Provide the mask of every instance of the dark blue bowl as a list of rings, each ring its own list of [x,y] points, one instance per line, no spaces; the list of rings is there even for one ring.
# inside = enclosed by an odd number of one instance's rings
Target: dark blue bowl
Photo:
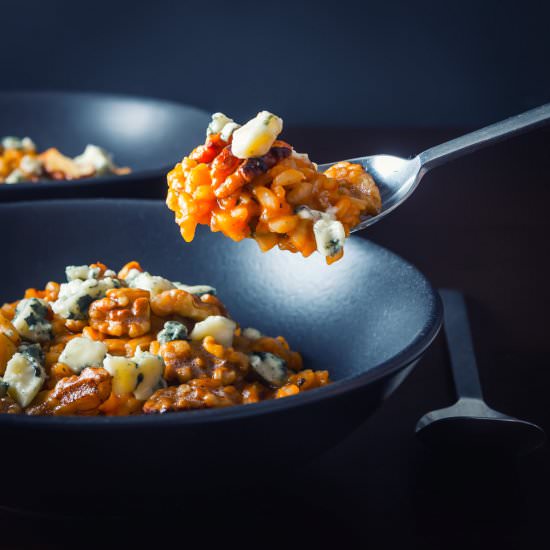
[[[32,137],[40,151],[54,146],[69,157],[79,155],[88,143],[103,147],[113,154],[117,165],[130,167],[133,173],[122,176],[112,176],[72,181],[49,181],[8,185],[0,183],[0,201],[61,198],[130,196],[135,197],[156,197],[164,195],[165,175],[184,154],[203,141],[209,118],[208,114],[196,108],[172,102],[138,97],[92,93],[38,92],[1,92],[0,97],[0,137],[10,135]]]
[[[284,399],[222,409],[125,418],[95,418],[0,416],[0,435],[10,443],[10,453],[0,453],[0,467],[18,482],[38,459],[42,471],[54,471],[64,456],[81,471],[106,463],[119,491],[167,489],[167,485],[158,483],[163,467],[185,472],[231,469],[233,480],[240,468],[249,480],[259,468],[259,475],[273,476],[289,465],[300,464],[340,441],[355,428],[396,388],[433,340],[441,324],[441,306],[437,293],[418,270],[391,252],[356,236],[349,239],[344,259],[329,267],[316,255],[308,259],[276,250],[262,255],[253,240],[237,243],[204,229],[190,245],[183,242],[170,212],[161,201],[92,200],[80,201],[49,201],[12,203],[0,206],[0,232],[11,237],[3,240],[1,301],[16,300],[29,285],[41,287],[49,280],[63,280],[64,265],[102,261],[116,269],[135,258],[150,272],[192,284],[213,284],[234,318],[244,326],[253,326],[270,335],[285,335],[293,348],[302,352],[307,367],[330,370],[334,384]],[[94,489],[93,483],[85,486],[61,484],[56,488],[74,492]],[[190,486],[195,477],[187,475],[178,480]]]

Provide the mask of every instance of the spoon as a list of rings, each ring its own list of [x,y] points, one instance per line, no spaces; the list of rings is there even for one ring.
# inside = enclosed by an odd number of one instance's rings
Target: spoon
[[[350,159],[349,162],[362,164],[366,171],[371,174],[380,190],[382,199],[382,209],[379,214],[364,219],[351,230],[353,232],[363,229],[379,221],[405,201],[415,190],[423,176],[431,169],[447,161],[474,151],[480,148],[544,124],[550,120],[550,103],[536,108],[431,148],[410,159],[405,159],[388,155],[377,155]],[[319,170],[324,171],[336,163],[330,163],[319,166]]]
[[[441,290],[440,294],[444,305],[444,330],[446,338],[455,388],[458,395],[458,401],[450,407],[429,412],[418,421],[415,432],[425,442],[434,446],[455,448],[474,447],[490,450],[505,450],[512,453],[525,454],[541,446],[547,440],[544,431],[536,424],[511,417],[492,409],[484,402],[474,352],[464,298],[460,292],[451,290]]]

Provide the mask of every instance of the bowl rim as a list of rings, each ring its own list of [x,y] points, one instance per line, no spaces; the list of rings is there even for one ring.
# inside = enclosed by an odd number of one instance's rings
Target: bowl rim
[[[86,430],[132,428],[137,429],[155,424],[164,427],[176,425],[198,425],[235,420],[252,416],[257,417],[272,413],[290,410],[317,402],[341,397],[345,394],[360,390],[370,384],[394,374],[417,361],[430,346],[435,339],[442,325],[443,309],[441,298],[428,279],[411,263],[380,245],[370,242],[371,245],[382,249],[399,258],[410,270],[418,273],[425,282],[431,298],[430,311],[422,328],[413,341],[397,354],[364,372],[335,381],[325,386],[280,399],[273,399],[250,404],[211,409],[206,409],[147,415],[82,417],[76,416],[29,416],[22,414],[0,414],[0,427],[17,425],[26,426],[72,430],[76,428]],[[91,199],[61,199],[38,201],[22,201],[11,203],[0,204],[0,210],[14,208],[18,209],[28,207],[41,208],[48,205],[70,202],[80,202],[84,205],[111,203],[121,203],[158,205],[161,201],[157,199],[124,199],[93,198]],[[349,238],[360,239],[353,235]]]
[[[168,105],[173,108],[178,108],[204,115],[209,116],[208,111],[196,106],[168,99],[122,93],[100,92],[82,90],[80,91],[49,89],[42,90],[12,90],[0,91],[0,100],[14,98],[19,98],[23,96],[40,98],[55,97],[92,98],[96,99],[101,98],[107,100],[133,101],[147,104]],[[111,185],[115,182],[125,183],[131,181],[152,179],[164,176],[173,166],[168,164],[160,167],[136,171],[122,175],[111,175],[70,180],[41,180],[32,183],[24,182],[12,185],[0,184],[0,196],[4,189],[16,189],[21,192],[37,190],[36,185],[40,185],[39,190],[58,189],[68,186],[74,188],[83,185],[87,186],[91,184],[100,186],[105,185]]]

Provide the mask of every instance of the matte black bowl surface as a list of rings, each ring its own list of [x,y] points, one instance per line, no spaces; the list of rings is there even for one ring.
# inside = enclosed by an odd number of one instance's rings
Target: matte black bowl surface
[[[130,167],[133,173],[122,176],[111,176],[71,181],[45,181],[34,183],[0,184],[0,202],[16,200],[119,196],[140,197],[162,197],[166,173],[187,152],[203,141],[209,115],[203,111],[193,107],[168,101],[139,97],[93,93],[59,92],[0,92],[0,137],[10,135],[32,137],[40,151],[54,146],[69,157],[79,155],[89,143],[100,146],[113,154],[117,165]]]
[[[61,455],[79,470],[105,463],[120,490],[144,489],[137,479],[147,480],[148,489],[155,490],[158,473],[167,468],[183,473],[187,486],[196,479],[190,473],[242,466],[250,477],[255,468],[271,475],[289,465],[300,464],[340,441],[362,422],[398,384],[434,339],[442,321],[439,297],[421,273],[393,253],[358,237],[349,238],[344,259],[329,267],[316,255],[307,259],[280,250],[262,254],[252,240],[237,243],[207,230],[199,231],[193,243],[185,244],[170,212],[161,201],[101,200],[21,202],[0,206],[0,230],[4,236],[0,301],[14,301],[30,286],[41,287],[49,280],[63,281],[65,265],[88,263],[99,260],[116,269],[134,258],[149,272],[191,284],[213,284],[236,321],[271,335],[285,335],[293,348],[302,352],[307,367],[329,370],[334,381],[329,386],[284,399],[223,409],[127,418],[47,418],[0,415],[0,433],[12,451],[0,454],[0,467],[17,480],[39,455],[42,469],[55,468]],[[63,488],[69,492],[93,490],[93,483]]]

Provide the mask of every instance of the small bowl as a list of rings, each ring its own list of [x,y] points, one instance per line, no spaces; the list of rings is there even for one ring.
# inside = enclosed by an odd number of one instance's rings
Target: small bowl
[[[113,154],[116,165],[130,167],[132,172],[127,175],[57,181],[46,180],[34,183],[0,184],[0,202],[19,200],[63,198],[127,196],[134,197],[160,197],[165,195],[165,175],[184,154],[203,141],[209,118],[207,113],[194,107],[167,101],[138,97],[92,93],[54,92],[1,92],[0,97],[0,137],[11,135],[19,137],[29,136],[36,144],[39,152],[53,146],[66,155],[73,157],[81,153],[88,144],[98,145]]]
[[[150,272],[190,284],[212,284],[240,326],[257,328],[265,334],[286,336],[292,348],[302,352],[306,368],[329,369],[333,384],[290,397],[248,405],[154,416],[116,417],[27,417],[23,415],[0,415],[0,434],[11,450],[0,455],[0,468],[5,472],[2,495],[22,495],[22,484],[35,497],[53,495],[52,483],[37,484],[25,472],[36,466],[43,472],[54,472],[66,461],[79,472],[93,472],[98,465],[104,465],[117,492],[176,491],[219,481],[217,475],[191,475],[195,472],[219,472],[225,483],[277,476],[289,466],[301,464],[340,441],[365,420],[402,381],[430,344],[440,328],[442,311],[439,296],[419,271],[390,251],[353,235],[347,243],[344,259],[329,267],[318,254],[304,260],[300,255],[275,250],[262,254],[252,239],[237,243],[203,228],[192,243],[184,243],[171,213],[160,200],[92,200],[23,202],[0,205],[0,233],[14,236],[3,241],[3,266],[0,302],[17,300],[28,286],[42,287],[49,280],[63,281],[64,265],[89,263],[100,260],[114,269],[135,258]],[[71,493],[95,490],[94,483],[55,484],[55,490]],[[162,482],[165,470],[170,482]]]

